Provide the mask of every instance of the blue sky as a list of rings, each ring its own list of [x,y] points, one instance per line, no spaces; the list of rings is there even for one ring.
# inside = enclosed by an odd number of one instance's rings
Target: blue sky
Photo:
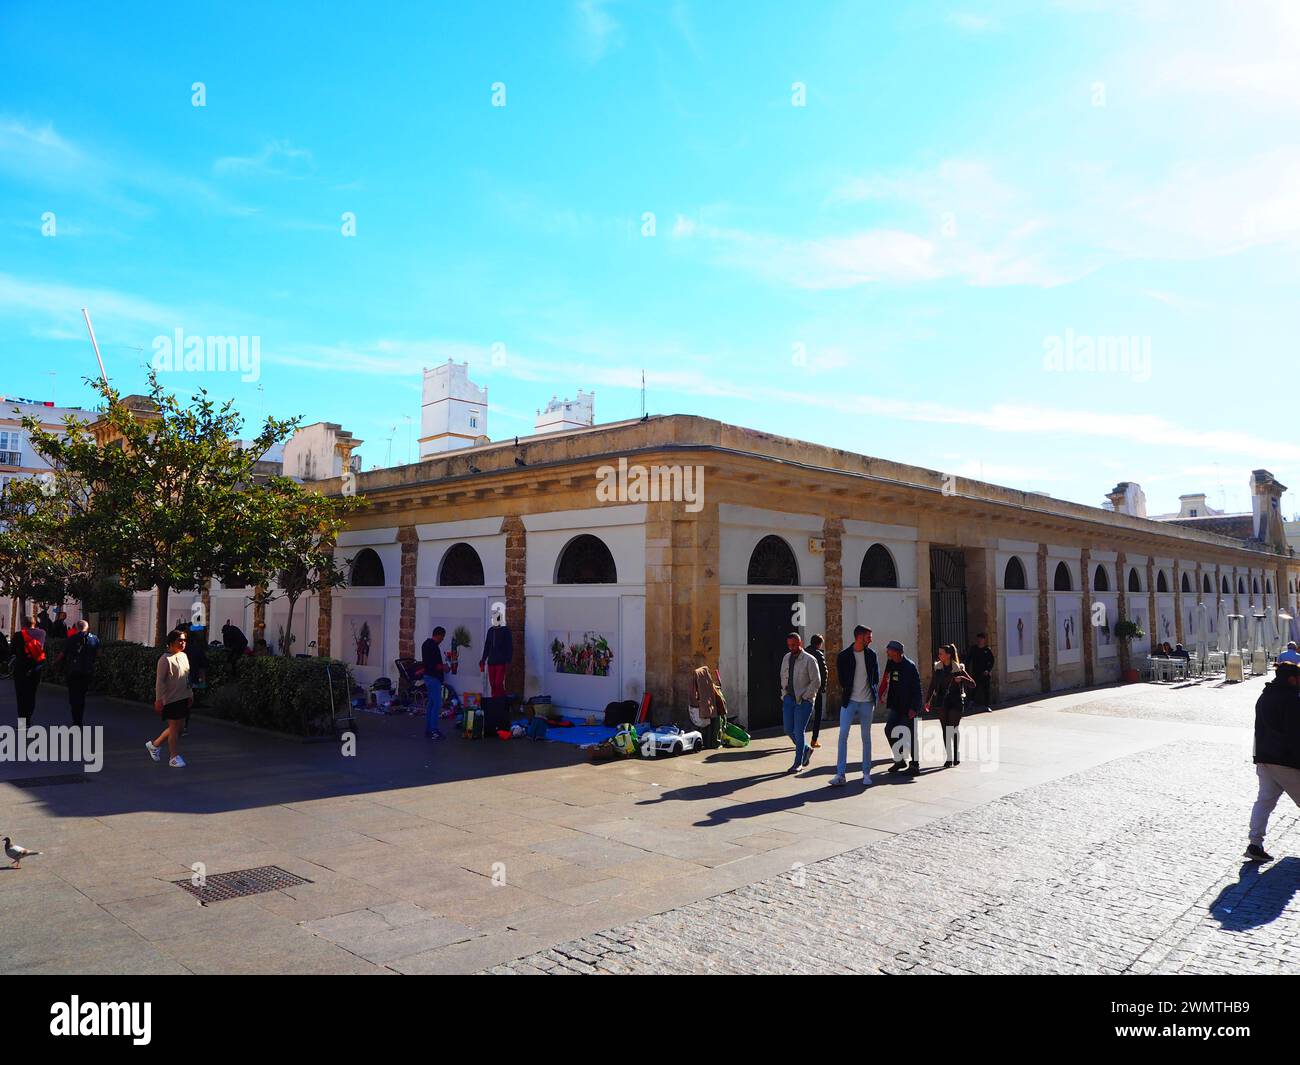
[[[643,367],[654,413],[687,412],[1094,504],[1120,479],[1142,483],[1152,513],[1175,509],[1180,491],[1245,510],[1248,471],[1264,466],[1295,487],[1286,513],[1300,512],[1300,447],[1287,394],[1300,326],[1300,4],[1131,2],[893,4],[728,0],[496,0],[492,3],[83,3],[5,0],[0,26],[0,393],[86,404],[95,367],[79,311],[89,306],[114,384],[138,391],[157,335],[246,335],[261,338],[260,380],[191,372],[166,378],[181,393],[201,384],[255,416],[262,410],[340,422],[362,439],[366,467],[406,458],[409,414],[418,436],[420,369],[454,356],[491,392],[490,436],[523,434],[549,396],[594,388],[598,421],[637,416]],[[1048,363],[1050,350],[1131,337],[1130,362],[1102,370]],[[355,214],[356,236],[341,235],[343,213]],[[205,107],[192,106],[193,83],[204,83]]]

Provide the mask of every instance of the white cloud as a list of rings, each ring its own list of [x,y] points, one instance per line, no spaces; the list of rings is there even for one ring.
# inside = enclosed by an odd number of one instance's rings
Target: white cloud
[[[252,175],[300,178],[314,170],[313,156],[309,150],[295,147],[286,140],[273,140],[266,143],[255,156],[228,156],[217,159],[213,168],[215,173],[229,175]]]
[[[621,43],[622,37],[621,26],[608,9],[611,5],[610,0],[574,0],[573,13],[577,29],[577,40],[578,48],[589,62],[595,62]]]

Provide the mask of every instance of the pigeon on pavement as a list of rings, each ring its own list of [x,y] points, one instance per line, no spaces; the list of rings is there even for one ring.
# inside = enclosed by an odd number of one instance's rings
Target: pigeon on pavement
[[[12,861],[14,868],[20,868],[22,859],[29,857],[39,855],[41,852],[28,849],[12,843],[11,838],[7,836],[3,838],[5,855]]]

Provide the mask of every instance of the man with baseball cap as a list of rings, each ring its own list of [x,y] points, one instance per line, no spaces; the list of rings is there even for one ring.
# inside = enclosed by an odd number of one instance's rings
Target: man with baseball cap
[[[1254,759],[1258,784],[1258,795],[1251,814],[1248,845],[1244,856],[1255,862],[1271,861],[1271,856],[1262,848],[1269,818],[1284,791],[1300,807],[1300,667],[1293,663],[1278,661],[1274,680],[1265,686],[1256,704],[1254,743]]]
[[[885,726],[886,735],[894,758],[894,765],[887,771],[893,775],[907,770],[912,777],[920,773],[920,753],[916,728],[918,715],[922,712],[923,696],[919,672],[915,663],[905,656],[903,643],[892,639],[886,646],[887,661],[884,672],[884,699],[888,713]],[[911,756],[910,769],[908,763],[909,751]]]

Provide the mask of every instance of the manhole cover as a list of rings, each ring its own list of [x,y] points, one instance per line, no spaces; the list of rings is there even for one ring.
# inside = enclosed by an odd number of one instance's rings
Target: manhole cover
[[[40,787],[90,783],[90,777],[84,773],[76,773],[73,774],[30,777],[4,780],[0,782],[11,784],[17,787],[26,789]]]
[[[206,877],[202,886],[196,886],[191,879],[173,881],[176,885],[193,895],[205,904],[279,890],[313,882],[276,866],[264,866],[254,868],[211,875]]]

